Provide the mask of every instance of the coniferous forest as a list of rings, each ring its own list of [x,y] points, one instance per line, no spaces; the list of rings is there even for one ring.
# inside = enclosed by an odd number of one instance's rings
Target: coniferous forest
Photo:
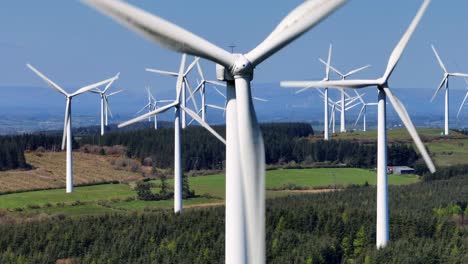
[[[468,191],[468,174],[448,177],[443,172],[439,177],[434,177],[416,184],[406,186],[390,187],[390,227],[391,243],[382,250],[375,249],[375,188],[368,186],[349,188],[339,192],[307,195],[295,195],[267,200],[266,228],[267,263],[468,263],[468,230],[461,220],[464,215],[468,215],[467,203]],[[58,260],[70,260],[74,263],[221,263],[224,258],[224,206],[190,210],[180,215],[173,215],[172,211],[160,211],[148,213],[120,214],[80,217],[66,217],[61,215],[32,222],[0,224],[0,263],[54,263]]]

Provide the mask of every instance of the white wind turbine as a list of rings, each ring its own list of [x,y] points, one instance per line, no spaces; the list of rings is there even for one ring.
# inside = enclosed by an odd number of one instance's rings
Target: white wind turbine
[[[185,108],[187,99],[186,93],[186,89],[188,88],[191,95],[193,94],[193,91],[191,87],[187,77],[193,68],[198,62],[199,58],[195,57],[193,61],[187,69],[183,74],[183,79],[181,95],[182,99],[182,104]],[[148,68],[147,67],[146,71],[160,74],[168,76],[178,77],[178,73],[176,72],[167,71]],[[183,110],[181,118],[182,125],[182,129],[185,129],[187,125],[186,120],[186,114]],[[192,99],[192,102],[196,111],[198,112],[198,107],[195,100]]]
[[[226,113],[226,230],[225,257],[226,263],[265,263],[265,156],[262,135],[257,120],[252,101],[250,83],[253,78],[254,68],[317,24],[346,2],[346,0],[310,0],[303,3],[287,15],[266,39],[255,48],[246,54],[233,54],[182,28],[156,16],[121,1],[113,0],[82,0],[131,29],[151,40],[172,50],[201,57],[211,61],[217,63],[217,79],[227,82],[227,95],[228,101]]]
[[[169,104],[151,111],[150,112],[118,125],[119,128],[127,126],[158,114],[162,114],[168,110],[174,108],[175,109],[174,124],[174,212],[179,213],[183,211],[182,196],[182,183],[181,150],[181,111],[185,112],[198,122],[201,126],[205,127],[208,131],[225,144],[225,140],[220,135],[207,124],[194,112],[182,104],[183,100],[182,96],[184,72],[186,57],[185,53],[182,57],[180,68],[178,75],[176,87],[176,99]]]
[[[90,93],[95,93],[100,95],[100,120],[101,132],[101,136],[104,135],[105,131],[105,126],[109,125],[108,124],[108,112],[109,110],[108,97],[116,94],[121,92],[122,90],[112,93],[108,95],[106,94],[109,89],[113,83],[115,81],[110,81],[103,90],[101,90],[97,88],[95,90],[91,90]],[[120,74],[119,72],[116,76],[118,77]]]
[[[359,98],[362,104],[363,105],[361,109],[354,125],[356,127],[357,124],[362,116],[363,116],[363,131],[366,132],[367,130],[366,122],[367,116],[367,107],[370,106],[376,106],[379,104],[377,103],[367,103],[363,100],[362,95],[360,95],[355,89],[354,91]]]
[[[336,111],[340,112],[341,114],[342,110],[341,105],[341,101],[333,101],[332,99],[328,98],[328,105],[331,109],[331,118],[328,125],[329,128],[332,128],[332,134],[336,133],[335,127],[336,121]],[[345,93],[348,98],[345,99],[346,103],[345,102],[345,107],[346,111],[350,110],[351,109],[358,105],[359,103],[352,104],[358,99],[358,95],[357,97],[351,97],[346,93]],[[320,93],[320,97],[325,100],[325,97],[326,93],[325,93],[318,88],[316,88],[319,93]],[[326,111],[328,112],[328,107]],[[326,124],[323,125],[326,126]]]
[[[431,0],[425,0],[409,27],[393,51],[389,59],[386,70],[383,76],[374,80],[350,80],[307,82],[283,82],[284,85],[294,87],[306,87],[310,86],[321,87],[332,87],[343,88],[347,87],[355,89],[377,86],[378,90],[378,146],[377,169],[377,215],[376,244],[378,248],[386,246],[389,240],[389,222],[388,199],[387,168],[387,144],[386,121],[386,97],[388,96],[397,113],[413,139],[419,151],[431,172],[435,172],[435,167],[411,120],[405,108],[398,98],[393,94],[388,84],[388,80],[395,68],[408,42],[426,10]]]
[[[328,108],[329,100],[328,91],[328,87],[325,87],[323,92],[318,89],[317,90],[321,93],[324,100],[324,140],[329,140],[329,128],[328,123],[329,117]],[[326,65],[325,76],[323,80],[324,81],[330,80],[329,79],[329,74],[331,61],[332,45],[330,44],[328,53],[328,57]],[[302,93],[302,92],[310,89],[313,87],[306,87],[302,89],[301,89],[296,92],[296,94]],[[335,133],[334,129],[332,133]],[[332,111],[334,109],[334,105],[333,107]]]
[[[104,95],[105,105],[105,125],[107,128],[108,124],[108,116],[110,113],[110,115],[113,119],[113,115],[110,106],[109,101],[109,97],[113,96],[120,93],[124,91],[123,89],[121,90],[120,90],[107,94]]]
[[[157,100],[153,95],[151,92],[150,87],[146,87],[147,92],[151,102],[148,108],[149,109],[148,113],[149,112],[153,111],[159,108],[158,105],[158,103],[164,103],[173,102],[173,100]],[[157,115],[154,115],[154,129],[157,130],[158,128],[158,124]],[[142,109],[144,109],[147,107],[145,106],[146,107]]]
[[[466,101],[468,97],[468,91],[467,91],[463,100],[459,108],[457,115],[457,119],[458,119],[462,109],[463,109],[463,105],[464,106]],[[468,86],[468,79],[466,78],[464,78],[465,81]]]
[[[148,113],[152,111],[153,109],[153,103],[151,93],[149,89],[149,87],[145,87],[145,88],[147,95],[148,103],[138,111],[135,113],[138,114],[147,109]],[[148,122],[151,122],[151,117],[148,117]],[[157,122],[157,119],[155,119],[155,122]],[[155,124],[155,127],[157,127],[157,124]]]
[[[58,85],[49,79],[43,74],[29,64],[27,64],[28,69],[29,68],[42,79],[50,86],[62,94],[66,97],[66,104],[64,122],[64,126],[62,142],[62,150],[66,149],[66,192],[69,193],[73,192],[73,170],[72,147],[72,128],[71,130],[72,117],[71,104],[73,97],[96,88],[102,85],[107,84],[114,81],[118,79],[118,75],[109,79],[93,84],[83,87],[79,89],[73,93],[68,93]]]
[[[198,60],[196,65],[198,73],[201,79],[198,84],[197,86],[190,95],[189,99],[194,100],[193,98],[194,94],[198,92],[199,91],[201,99],[201,108],[198,113],[201,113],[202,120],[206,122],[206,111],[207,107],[226,111],[225,110],[225,106],[222,108],[218,106],[206,103],[206,86],[207,84],[211,84],[215,90],[219,93],[226,99],[225,95],[220,92],[216,87],[217,86],[221,86],[225,87],[225,84],[216,81],[206,80],[200,64]]]
[[[359,72],[369,67],[371,66],[369,65],[363,66],[363,67],[352,70],[345,74],[342,73],[335,68],[328,62],[323,61],[321,58],[318,60],[324,64],[341,77],[341,80],[345,80],[350,76]],[[340,132],[342,133],[346,132],[346,109],[343,111],[341,111],[340,122]],[[345,103],[345,88],[341,88],[341,106],[342,110]]]
[[[445,83],[445,116],[444,133],[445,135],[449,135],[449,79],[451,76],[462,77],[468,77],[468,74],[462,73],[449,73],[446,68],[439,55],[434,46],[435,45],[431,45],[432,49],[438,61],[441,68],[443,69],[444,73],[444,77],[441,82],[438,88],[432,98],[431,103],[435,98],[439,91],[444,85]]]

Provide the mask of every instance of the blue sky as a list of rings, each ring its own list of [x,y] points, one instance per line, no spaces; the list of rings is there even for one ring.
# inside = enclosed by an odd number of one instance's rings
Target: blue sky
[[[36,76],[25,67],[25,63],[31,63],[69,91],[81,86],[107,78],[118,72],[123,72],[117,85],[131,91],[141,91],[145,85],[151,85],[166,96],[173,93],[173,80],[159,77],[144,71],[146,66],[176,71],[181,55],[160,47],[144,39],[77,1],[42,0],[38,1],[16,0],[3,2],[0,11],[0,87],[45,86]],[[388,56],[418,9],[422,1],[394,0],[381,1],[369,0],[353,0],[326,20],[258,67],[255,73],[254,84],[277,83],[282,80],[318,79],[323,77],[323,66],[316,61],[319,56],[325,57],[329,42],[334,44],[333,64],[344,71],[370,63],[372,67],[358,77],[379,77],[384,71]],[[255,1],[241,0],[231,2],[216,0],[194,1],[157,1],[142,0],[130,2],[183,27],[226,49],[233,42],[238,52],[246,52],[261,42],[284,16],[302,1],[295,0],[283,1],[259,0]],[[443,75],[429,46],[434,42],[448,69],[468,72],[468,34],[468,1],[462,0],[443,1],[433,0],[390,81],[392,87],[435,89]],[[214,77],[214,65],[204,61],[204,67],[209,76]],[[452,81],[453,88],[465,89],[465,85],[460,81]]]

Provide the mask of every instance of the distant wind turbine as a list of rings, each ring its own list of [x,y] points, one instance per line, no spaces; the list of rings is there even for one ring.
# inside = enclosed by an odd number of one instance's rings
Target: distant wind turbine
[[[367,119],[367,106],[378,106],[378,103],[367,103],[363,100],[362,95],[359,94],[357,90],[354,90],[354,91],[359,98],[362,104],[362,108],[361,109],[354,125],[356,128],[356,126],[359,121],[361,116],[363,116],[363,131],[365,132],[367,131],[367,127],[366,123]]]
[[[99,94],[100,96],[100,120],[101,132],[101,136],[104,135],[105,131],[105,126],[109,125],[108,124],[108,112],[109,110],[108,97],[116,94],[121,92],[122,90],[113,93],[108,95],[106,94],[109,89],[113,83],[115,81],[110,81],[103,90],[101,90],[97,88],[94,90],[89,91],[89,92]],[[119,72],[116,76],[118,77],[120,74]]]
[[[182,196],[182,174],[181,151],[181,111],[185,112],[198,122],[202,126],[221,141],[225,144],[225,140],[213,129],[207,124],[194,112],[182,104],[183,100],[182,96],[184,73],[186,58],[185,53],[182,57],[180,68],[178,75],[176,87],[176,99],[169,104],[151,111],[152,112],[147,113],[118,125],[119,128],[127,126],[156,115],[161,114],[172,108],[175,108],[174,123],[174,212],[179,213],[183,211]]]
[[[330,64],[330,62],[326,62],[321,59],[319,59],[320,62],[324,64],[341,77],[342,80],[345,80],[352,75],[353,75],[361,71],[371,66],[369,65],[368,65],[352,70],[347,73],[343,74]],[[340,122],[340,132],[342,133],[346,132],[346,109],[343,111],[341,111]],[[341,88],[341,107],[344,108],[345,100],[345,88]]]
[[[405,108],[398,98],[393,93],[389,87],[388,82],[389,78],[393,72],[404,50],[427,8],[431,0],[425,0],[409,27],[393,51],[389,58],[386,70],[382,77],[372,80],[346,80],[332,81],[310,82],[283,82],[282,84],[286,86],[297,87],[306,87],[310,86],[321,87],[325,87],[350,88],[357,89],[376,86],[378,89],[378,135],[377,178],[377,214],[376,245],[378,248],[385,247],[389,240],[389,222],[387,170],[387,142],[386,119],[386,97],[388,96],[392,105],[413,139],[419,151],[431,172],[435,172],[435,167],[410,118]]]
[[[186,89],[188,88],[190,94],[193,94],[193,91],[191,87],[187,77],[193,68],[198,62],[199,58],[195,56],[195,58],[184,73],[183,74],[183,79],[181,95],[182,99],[181,103],[185,108],[187,99],[186,93]],[[147,68],[146,71],[160,74],[170,76],[177,77],[179,73],[169,71],[165,71],[161,70]],[[182,111],[182,117],[181,115],[182,121],[182,129],[185,129],[187,125],[186,120],[186,115],[185,111]],[[195,100],[192,100],[192,102],[196,111],[197,113],[198,111],[198,107]]]
[[[83,87],[79,89],[73,93],[68,93],[58,85],[49,79],[35,68],[29,64],[26,65],[30,69],[42,79],[50,86],[62,94],[66,97],[66,103],[63,134],[62,143],[62,150],[64,150],[66,145],[66,192],[69,193],[73,192],[73,170],[72,147],[72,127],[71,129],[72,118],[71,103],[73,98],[78,95],[114,81],[118,79],[118,75],[109,79],[93,84]]]
[[[437,51],[434,46],[435,45],[431,45],[432,49],[438,61],[440,66],[444,72],[444,76],[438,88],[434,94],[430,102],[434,101],[435,98],[440,90],[444,85],[445,83],[445,121],[444,128],[445,126],[444,133],[445,135],[449,135],[449,79],[451,76],[462,77],[468,77],[468,74],[462,73],[450,73],[448,72]]]

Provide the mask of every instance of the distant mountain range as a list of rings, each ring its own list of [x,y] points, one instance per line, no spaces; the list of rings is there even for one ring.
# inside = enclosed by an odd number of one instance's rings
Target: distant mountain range
[[[0,87],[0,134],[11,134],[50,130],[61,130],[63,126],[63,120],[65,100],[60,94],[47,87]],[[278,83],[264,84],[253,84],[253,95],[269,100],[269,102],[255,101],[256,111],[261,122],[279,122],[300,121],[308,122],[317,127],[323,127],[323,102],[315,90],[307,91],[300,94],[295,94],[296,90],[288,88],[281,88]],[[443,90],[433,103],[429,102],[435,89],[408,88],[404,89],[395,88],[394,92],[406,106],[417,127],[443,127]],[[111,109],[114,115],[110,122],[114,124],[135,117],[137,111],[147,104],[147,98],[144,89],[132,89],[110,98]],[[73,124],[74,128],[99,125],[99,97],[94,94],[85,94],[73,99]],[[458,108],[467,90],[453,89],[451,93],[451,128],[464,128],[468,126],[468,105],[461,113],[460,120],[455,119]],[[223,111],[208,108],[208,121],[213,124],[220,124],[224,123]],[[224,99],[211,88],[207,87],[207,103],[224,106]],[[160,90],[153,89],[153,94],[159,99],[173,99],[173,89]],[[377,90],[370,88],[361,90],[366,102],[375,102],[377,98]],[[400,120],[389,104],[388,111],[388,118],[391,126],[399,126]],[[376,107],[368,107],[368,124],[371,129],[376,124]],[[353,127],[361,106],[357,106],[347,114],[347,122]],[[172,111],[161,116],[159,120],[171,121],[172,117]],[[339,100],[339,91],[331,90],[330,95],[333,100]],[[355,95],[350,89],[349,93]],[[188,105],[193,108],[189,101]]]

